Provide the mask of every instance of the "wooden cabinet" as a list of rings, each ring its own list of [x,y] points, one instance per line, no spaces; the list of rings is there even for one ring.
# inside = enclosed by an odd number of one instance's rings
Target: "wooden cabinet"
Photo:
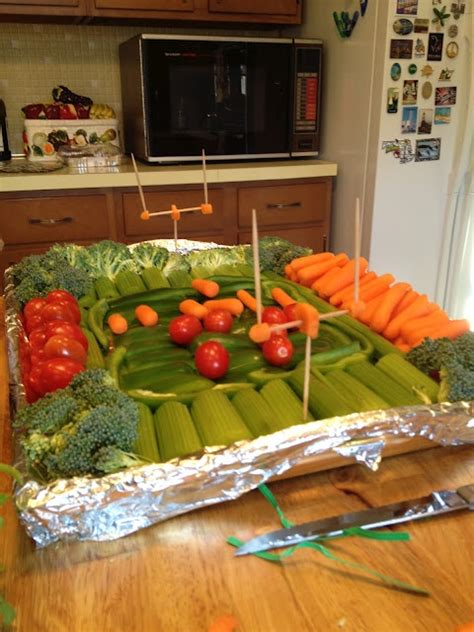
[[[22,16],[34,16],[38,17],[38,21],[42,21],[49,16],[52,18],[72,16],[77,21],[80,17],[86,15],[86,4],[87,0],[17,0],[14,2],[10,0],[0,0],[0,20],[3,14],[10,17],[7,19],[18,17],[20,20]]]
[[[107,238],[129,243],[153,239],[173,238],[173,223],[168,215],[154,217],[145,221],[140,218],[141,204],[136,188],[124,189],[116,189],[8,194],[0,195],[0,237],[6,244],[0,255],[0,276],[6,267],[28,255],[47,250],[55,242],[72,241],[78,243],[89,243]],[[182,213],[178,226],[178,236],[196,241],[211,241],[222,244],[251,243],[251,214],[253,207],[258,210],[259,234],[281,236],[297,244],[310,247],[316,251],[326,250],[329,243],[332,185],[332,177],[322,177],[297,180],[215,184],[209,186],[209,200],[213,207],[212,215],[203,215],[199,212]],[[145,187],[147,207],[151,212],[169,209],[172,203],[181,208],[199,206],[203,201],[202,187],[197,185]]]
[[[27,16],[29,21],[45,21],[49,20],[53,22],[66,16],[74,16],[76,21],[90,22],[94,19],[121,20],[146,20],[165,21],[170,23],[183,21],[216,23],[301,24],[301,0],[16,0],[0,0],[0,21],[5,14],[20,21]]]

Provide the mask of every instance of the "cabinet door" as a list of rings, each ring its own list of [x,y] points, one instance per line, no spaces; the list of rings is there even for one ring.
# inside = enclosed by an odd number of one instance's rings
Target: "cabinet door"
[[[0,14],[25,15],[29,14],[50,15],[54,14],[61,15],[85,15],[86,11],[85,4],[86,0],[15,0],[15,3],[11,0],[0,0]]]
[[[300,4],[299,0],[209,0],[209,12],[236,14],[240,14],[281,15],[288,15],[293,16],[298,14]]]
[[[99,9],[137,11],[161,11],[165,12],[182,11],[194,11],[194,0],[94,0],[95,8]]]

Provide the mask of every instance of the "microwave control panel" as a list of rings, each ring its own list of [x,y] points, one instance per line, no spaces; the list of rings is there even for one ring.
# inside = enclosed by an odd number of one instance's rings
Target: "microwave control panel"
[[[319,150],[320,109],[321,89],[321,70],[322,48],[321,44],[300,44],[296,43],[295,50],[293,120],[292,139],[291,144],[292,154],[313,154]]]
[[[297,73],[296,82],[295,122],[295,131],[314,131],[316,127],[317,99],[318,95],[318,74],[314,72],[305,72],[303,73]]]

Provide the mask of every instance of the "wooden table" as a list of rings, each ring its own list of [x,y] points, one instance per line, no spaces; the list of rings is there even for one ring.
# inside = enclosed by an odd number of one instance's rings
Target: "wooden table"
[[[335,553],[431,591],[429,598],[393,589],[326,559],[316,552],[301,550],[280,566],[251,557],[235,558],[226,538],[232,534],[244,540],[279,526],[276,514],[257,490],[237,500],[178,517],[115,542],[95,543],[61,543],[37,550],[18,523],[11,505],[3,511],[7,522],[0,539],[0,559],[7,569],[0,577],[0,590],[17,609],[16,632],[208,632],[212,623],[227,612],[236,618],[239,632],[452,632],[458,624],[474,621],[473,513],[465,512],[405,525],[412,536],[411,542],[380,542],[351,538],[332,544]],[[474,447],[463,446],[456,448],[438,448],[386,459],[375,474],[359,464],[270,484],[287,517],[296,523],[427,494],[434,489],[454,488],[474,481]],[[0,431],[6,428],[5,379],[0,382]],[[5,355],[0,344],[0,376],[5,376]]]

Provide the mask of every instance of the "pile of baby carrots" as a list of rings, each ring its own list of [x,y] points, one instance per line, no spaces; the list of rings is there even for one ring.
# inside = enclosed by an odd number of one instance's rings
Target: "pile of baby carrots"
[[[362,322],[389,340],[401,350],[405,352],[420,344],[425,337],[435,338],[444,337],[454,338],[470,330],[468,320],[452,320],[437,304],[430,301],[426,294],[417,293],[409,283],[397,282],[392,274],[377,275],[374,271],[368,271],[368,261],[363,257],[359,257],[359,300],[357,314],[353,311],[355,286],[354,280],[356,261],[344,253],[336,254],[329,252],[324,252],[294,259],[285,269],[286,276],[291,280],[313,289],[319,296],[340,309],[347,309]]]

